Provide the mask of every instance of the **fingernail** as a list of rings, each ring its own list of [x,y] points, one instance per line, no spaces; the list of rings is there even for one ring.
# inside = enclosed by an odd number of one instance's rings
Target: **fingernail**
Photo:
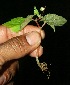
[[[39,34],[36,32],[32,32],[28,34],[27,34],[26,38],[28,43],[31,45],[33,45],[41,42],[41,38]]]

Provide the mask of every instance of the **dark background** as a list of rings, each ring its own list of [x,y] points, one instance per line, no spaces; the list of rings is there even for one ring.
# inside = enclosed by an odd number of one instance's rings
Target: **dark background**
[[[54,13],[58,15],[60,15],[66,18],[67,19],[67,23],[64,26],[60,27],[56,27],[56,32],[54,33],[50,26],[46,25],[43,29],[45,30],[46,36],[44,40],[42,41],[42,45],[44,48],[44,52],[40,59],[41,62],[45,61],[48,65],[49,70],[51,73],[50,79],[48,81],[47,76],[48,72],[43,73],[39,68],[36,63],[35,58],[30,58],[32,57],[26,56],[26,57],[19,60],[20,62],[20,69],[18,73],[17,71],[15,78],[14,77],[15,82],[14,85],[32,85],[36,84],[47,85],[70,85],[70,28],[69,24],[70,16],[70,2],[67,0],[0,0],[0,24],[1,24],[11,19],[12,18],[17,17],[21,17],[19,16],[25,17],[29,14],[33,14],[33,8],[35,5],[38,9],[43,6],[46,6],[45,14],[50,13]]]

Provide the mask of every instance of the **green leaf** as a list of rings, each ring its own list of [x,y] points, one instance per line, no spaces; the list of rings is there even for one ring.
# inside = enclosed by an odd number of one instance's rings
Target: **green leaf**
[[[41,20],[42,21],[45,23],[46,23],[51,26],[54,30],[55,32],[55,26],[60,26],[64,25],[67,21],[66,19],[61,16],[59,16],[55,14],[48,14],[44,16]]]
[[[21,25],[21,29],[23,29],[31,20],[32,22],[32,19],[34,15],[28,15],[24,21]]]
[[[25,18],[21,17],[16,17],[18,18],[11,19],[11,21],[9,21],[1,25],[8,27],[6,28],[10,28],[13,32],[18,32],[24,28],[32,19],[33,15],[30,15]]]
[[[21,30],[20,25],[24,22],[25,18],[21,17],[16,17],[18,18],[11,19],[11,21],[9,21],[1,25],[8,27],[6,28],[10,28],[13,32],[19,32]]]
[[[39,18],[40,15],[38,9],[37,10],[36,6],[34,6],[34,15],[37,15]]]
[[[45,9],[45,7],[42,7],[41,6],[40,11],[44,11]]]

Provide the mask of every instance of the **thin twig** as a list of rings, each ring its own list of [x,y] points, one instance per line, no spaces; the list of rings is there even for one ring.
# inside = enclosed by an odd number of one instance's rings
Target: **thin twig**
[[[40,26],[37,19],[33,20],[35,19],[32,19],[37,25],[39,28]]]
[[[41,26],[41,30],[45,25],[46,23],[45,23]]]

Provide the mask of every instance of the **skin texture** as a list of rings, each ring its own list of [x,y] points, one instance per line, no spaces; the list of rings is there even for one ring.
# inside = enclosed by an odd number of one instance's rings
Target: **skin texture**
[[[0,65],[5,65],[7,66],[3,66],[0,72],[1,72],[0,75],[1,73],[0,78],[0,85],[4,85],[6,83],[11,80],[11,78],[15,75],[16,69],[18,69],[19,66],[18,61],[15,60],[18,59],[22,57],[23,57],[28,54],[32,57],[41,56],[43,52],[43,49],[41,45],[40,47],[41,39],[44,39],[45,35],[44,31],[35,26],[29,25],[27,25],[24,29],[17,33],[12,32],[11,30],[6,28],[7,27],[1,26],[0,27]]]

